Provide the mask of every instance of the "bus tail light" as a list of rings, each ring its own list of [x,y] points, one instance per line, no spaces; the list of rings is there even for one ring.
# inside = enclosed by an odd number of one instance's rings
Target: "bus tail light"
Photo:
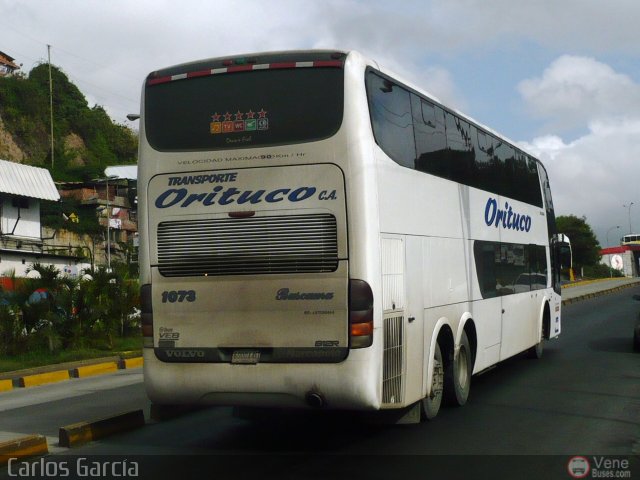
[[[152,299],[152,289],[150,284],[141,285],[140,295],[141,301],[141,320],[143,340],[143,347],[148,348],[153,348],[153,322]]]
[[[350,344],[351,348],[365,348],[371,346],[373,342],[373,294],[371,288],[368,283],[362,280],[350,280],[349,287],[349,314]]]

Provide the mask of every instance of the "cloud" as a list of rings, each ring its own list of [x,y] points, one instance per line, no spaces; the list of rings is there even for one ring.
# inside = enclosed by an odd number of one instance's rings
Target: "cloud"
[[[515,6],[511,0],[452,0],[445,2],[417,0],[405,0],[399,5],[383,0],[274,0],[267,2],[260,0],[217,2],[202,0],[184,0],[178,9],[171,0],[138,0],[134,2],[90,0],[34,0],[27,2],[16,0],[0,0],[5,17],[5,50],[18,56],[28,70],[33,63],[46,57],[45,44],[52,44],[52,60],[66,71],[79,86],[121,122],[125,114],[137,109],[142,79],[153,69],[202,58],[269,50],[320,48],[357,49],[427,89],[443,100],[463,109],[468,103],[439,59],[454,59],[462,53],[489,51],[517,46],[529,41],[563,50],[578,45],[588,45],[599,51],[615,48],[640,53],[640,42],[630,40],[638,36],[634,19],[640,17],[640,2],[619,0],[602,12],[602,3],[594,0],[537,1]]]
[[[539,157],[549,172],[556,211],[557,215],[568,215],[585,216],[604,247],[606,231],[617,225],[621,225],[620,234],[628,232],[629,228],[628,210],[622,206],[634,200],[636,208],[631,210],[631,228],[635,231],[640,231],[640,144],[637,140],[640,136],[640,118],[633,119],[613,119],[592,121],[588,127],[588,133],[573,141],[566,143],[559,137],[553,135],[538,137],[529,142],[521,142],[522,146]],[[609,239],[612,244],[614,240],[610,235]]]
[[[464,102],[447,71],[436,63],[424,68],[424,54],[437,50],[447,29],[435,18],[445,18],[447,14],[438,7],[421,7],[415,2],[409,2],[401,9],[382,1],[330,0],[322,2],[306,0],[246,0],[242,2],[213,2],[202,0],[185,0],[178,9],[171,0],[138,0],[134,2],[88,0],[69,0],[62,8],[59,2],[39,0],[27,3],[11,0],[0,0],[0,5],[12,15],[6,19],[7,29],[15,35],[2,48],[25,61],[25,71],[30,70],[32,64],[46,57],[46,44],[52,44],[52,62],[62,68],[87,96],[89,100],[105,107],[116,121],[123,121],[125,115],[138,110],[142,81],[151,70],[205,58],[264,51],[318,48],[356,49],[388,66],[428,89],[444,100],[460,105]],[[44,32],[41,26],[50,24],[56,27]]]
[[[549,119],[551,123],[550,128],[557,130],[583,126],[589,119],[615,116],[622,117],[636,115],[640,110],[640,85],[635,83],[629,76],[614,71],[611,67],[592,58],[564,55],[554,61],[543,73],[541,77],[524,80],[518,85],[518,89],[530,112],[537,117]]]
[[[640,232],[640,143],[640,86],[627,75],[617,72],[608,65],[592,58],[564,55],[551,62],[540,77],[524,80],[519,84],[518,89],[527,108],[533,115],[543,118],[549,122],[547,128],[557,132],[552,135],[543,135],[521,145],[542,159],[549,172],[557,215],[586,216],[602,245],[606,243],[606,232],[613,226],[621,225],[620,234],[629,230],[629,211],[622,205],[633,201],[638,210],[631,210],[631,228]],[[572,127],[582,128],[584,132],[572,141],[565,141],[558,134]]]
[[[508,48],[525,40],[549,47],[557,51],[586,50],[601,54],[612,51],[640,54],[637,20],[640,16],[640,3],[635,0],[619,0],[604,3],[598,0],[541,0],[526,2],[515,2],[511,0],[448,0],[443,10],[448,30],[446,40],[452,40],[449,44],[457,48],[485,46],[490,45]]]

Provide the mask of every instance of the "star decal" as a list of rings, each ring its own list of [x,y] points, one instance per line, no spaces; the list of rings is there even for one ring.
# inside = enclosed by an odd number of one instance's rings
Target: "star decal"
[[[265,118],[267,113],[268,112],[263,109],[262,109],[258,112],[259,118]]]

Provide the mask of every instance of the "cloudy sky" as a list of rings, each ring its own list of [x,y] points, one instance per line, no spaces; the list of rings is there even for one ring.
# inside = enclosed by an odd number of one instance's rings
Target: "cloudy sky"
[[[557,214],[585,216],[603,245],[616,243],[621,234],[640,231],[640,27],[640,2],[636,0],[539,0],[535,1],[513,0],[314,0],[0,0],[3,22],[0,50],[14,57],[26,72],[47,58],[47,44],[51,45],[51,62],[63,69],[85,95],[90,105],[101,104],[118,123],[129,124],[124,115],[138,111],[142,81],[150,71],[178,63],[215,56],[284,49],[319,48],[356,49],[426,89],[444,101],[528,148],[540,158],[549,169]]]

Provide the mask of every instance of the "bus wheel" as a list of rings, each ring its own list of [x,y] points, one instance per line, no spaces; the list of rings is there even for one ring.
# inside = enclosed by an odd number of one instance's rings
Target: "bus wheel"
[[[544,333],[542,330],[540,339],[538,343],[527,350],[527,357],[530,358],[535,359],[539,359],[542,357],[543,353],[543,344],[544,340],[543,337]]]
[[[440,346],[436,342],[434,354],[434,363],[431,388],[431,393],[422,399],[422,417],[426,420],[430,420],[436,417],[441,406],[444,380],[444,372],[442,356]]]
[[[445,397],[448,404],[458,406],[464,405],[467,401],[470,392],[471,380],[471,376],[473,367],[472,362],[472,354],[467,336],[463,331],[458,352],[446,366],[444,390]]]

